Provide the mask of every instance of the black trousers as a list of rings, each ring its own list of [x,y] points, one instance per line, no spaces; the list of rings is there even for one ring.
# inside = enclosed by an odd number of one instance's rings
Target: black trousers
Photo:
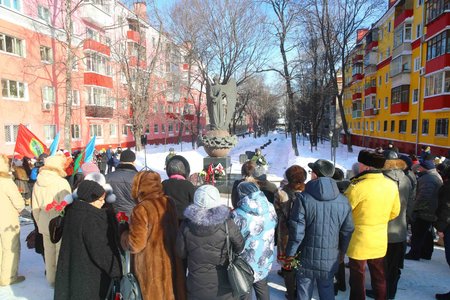
[[[403,265],[406,248],[406,242],[401,242],[397,243],[388,243],[387,253],[384,260],[385,268],[386,285],[388,298],[395,298],[398,282],[400,278],[401,272],[400,268],[403,268]]]
[[[255,292],[256,296],[256,299],[261,300],[268,300],[270,299],[270,295],[269,288],[267,282],[267,277],[257,282],[253,283],[253,288]],[[243,297],[241,297],[241,300],[248,300],[252,299],[251,294],[253,293],[249,293],[249,294]]]
[[[434,244],[433,241],[433,236],[431,231],[432,227],[432,223],[418,218],[411,224],[412,235],[411,238],[411,247],[410,251],[408,255],[416,259],[424,258],[425,259],[431,259]]]

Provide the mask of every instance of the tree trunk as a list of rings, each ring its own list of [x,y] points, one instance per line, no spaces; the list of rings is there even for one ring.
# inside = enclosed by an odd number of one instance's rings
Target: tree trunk
[[[346,136],[346,140],[348,152],[353,152],[351,137],[351,134],[348,129],[348,125],[346,119],[344,111],[343,102],[343,97],[342,93],[340,93],[337,95],[338,101],[343,128]]]
[[[73,62],[72,45],[71,41],[73,29],[72,15],[71,11],[72,7],[72,0],[65,0],[65,14],[66,40],[67,44],[66,53],[66,68],[65,72],[66,78],[66,97],[65,106],[64,129],[64,149],[71,152],[71,126],[72,100],[72,68]],[[53,54],[56,55],[56,53]]]

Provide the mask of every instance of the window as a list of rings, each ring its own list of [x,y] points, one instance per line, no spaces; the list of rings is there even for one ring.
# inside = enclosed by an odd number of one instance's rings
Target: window
[[[154,124],[154,132],[156,135],[159,131],[158,124]]]
[[[387,127],[388,123],[386,119],[383,123],[383,131],[386,132],[387,132]]]
[[[9,98],[25,100],[26,96],[27,96],[26,91],[26,86],[24,83],[16,81],[4,79],[1,80],[2,88],[2,96],[6,98]]]
[[[422,36],[421,28],[421,24],[418,24],[416,27],[416,38],[418,38]]]
[[[168,125],[168,131],[169,133],[173,133],[173,125],[174,124],[170,123]]]
[[[54,88],[51,86],[46,86],[42,87],[42,101],[45,103],[54,103],[55,101]]]
[[[426,77],[425,90],[425,96],[430,96],[434,95],[441,94],[443,90],[444,78],[444,72],[440,72]],[[450,80],[450,72],[445,72],[445,74]]]
[[[189,134],[190,132],[188,127],[186,125],[185,130],[185,134]],[[350,125],[351,127],[351,122]]]
[[[409,90],[410,86],[408,85],[403,85],[393,88],[391,91],[391,104],[406,103],[410,102],[409,101]]]
[[[6,125],[4,126],[5,136],[5,142],[8,143],[15,143],[17,137],[19,125]]]
[[[391,120],[391,132],[395,132],[395,120]]]
[[[435,135],[438,136],[448,136],[449,119],[447,118],[443,119],[436,119],[435,128]]]
[[[381,86],[382,82],[382,78],[383,77],[379,76],[378,85]]]
[[[447,30],[435,36],[429,40],[427,42],[427,55],[426,57],[427,61],[444,54],[450,52],[450,31],[448,30]]]
[[[389,101],[388,97],[385,97],[384,103],[384,107],[385,109],[388,108],[389,102]]]
[[[423,119],[422,122],[422,134],[428,134],[429,130],[429,120],[427,119]]]
[[[417,103],[418,101],[419,94],[419,90],[417,89],[415,89],[413,90],[412,103]]]
[[[101,42],[100,37],[100,36],[99,32],[94,30],[95,29],[87,28],[86,31],[86,37],[87,39],[91,39],[97,41],[97,42]]]
[[[109,133],[110,137],[116,137],[117,135],[117,125],[115,124],[110,124],[109,127]]]
[[[87,87],[88,101],[88,105],[92,105],[106,107],[114,107],[114,103],[113,99],[109,95],[110,90],[109,89],[94,87],[89,87],[88,89]]]
[[[433,20],[442,14],[444,11],[449,9],[449,7],[450,3],[446,0],[432,0],[426,2],[426,23],[427,23]]]
[[[102,125],[98,124],[90,124],[89,127],[89,134],[91,138],[95,135],[96,137],[101,138],[103,137],[103,129]]]
[[[399,133],[406,133],[407,123],[407,121],[405,120],[400,120],[399,123]]]
[[[19,11],[21,10],[21,0],[0,0],[0,4]]]
[[[161,124],[161,133],[165,133],[165,124]]]
[[[72,63],[72,71],[78,71],[78,61],[75,57],[74,60]]]
[[[388,22],[388,27],[387,31],[390,32],[391,32],[391,22]]]
[[[127,109],[127,99],[123,98],[120,100],[121,104],[121,108],[125,110]]]
[[[380,129],[380,121],[377,121],[377,130],[379,133]]]
[[[153,104],[153,112],[157,113],[158,111],[158,105],[157,104]]]
[[[122,135],[127,136],[128,134],[128,129],[126,124],[123,124],[122,127]]]
[[[417,119],[413,119],[411,123],[411,134],[416,134],[417,132]]]
[[[103,75],[107,75],[110,76],[112,72],[110,60],[110,58],[93,52],[89,52],[85,54],[86,71],[89,72],[95,72]]]
[[[72,90],[72,106],[80,106],[80,95],[78,90]]]
[[[75,139],[80,139],[80,125],[76,124],[72,124],[71,127],[71,138],[77,140]]]
[[[24,55],[24,41],[20,39],[13,37],[0,33],[0,51],[2,51],[13,54],[18,55],[23,57]]]
[[[389,80],[389,73],[386,73],[385,76],[385,82],[386,84]]]
[[[418,57],[414,59],[414,72],[418,72],[419,71],[421,67],[420,62],[420,57]]]
[[[56,125],[44,125],[44,135],[45,141],[53,141],[56,135]]]
[[[50,23],[50,13],[49,8],[45,7],[41,5],[38,5],[38,18],[45,21],[45,22]]]
[[[374,131],[374,121],[371,121],[370,126],[370,131]]]

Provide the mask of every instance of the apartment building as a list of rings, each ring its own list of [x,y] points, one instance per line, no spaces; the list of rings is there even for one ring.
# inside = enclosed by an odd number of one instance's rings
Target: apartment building
[[[161,33],[151,25],[145,3],[136,3],[130,8],[115,0],[80,0],[71,2],[75,5],[72,13],[73,29],[71,36],[71,46],[74,59],[71,67],[72,81],[71,145],[74,150],[84,147],[93,135],[97,135],[96,148],[100,149],[109,145],[127,147],[135,144],[130,121],[133,111],[129,96],[130,90],[135,89],[134,78],[140,74],[149,74],[148,95],[149,107],[144,126],[148,143],[167,143],[177,141],[181,127],[183,141],[191,141],[192,131],[197,129],[197,122],[200,122],[200,131],[204,130],[206,122],[206,106],[195,75],[198,70],[195,65],[189,65],[184,58],[185,48],[176,44],[166,35]],[[49,145],[57,133],[61,132],[61,147],[63,143],[63,129],[66,112],[66,63],[68,42],[63,0],[0,0],[0,76],[2,91],[0,98],[0,152],[13,155],[19,123],[24,124],[44,142]],[[149,68],[151,60],[155,60],[154,68]],[[195,79],[188,82],[188,77]]]
[[[352,144],[360,146],[374,148],[380,146],[384,147],[391,141],[404,153],[418,153],[422,145],[431,146],[432,152],[439,155],[446,155],[450,147],[449,130],[450,108],[450,33],[450,0],[390,0],[387,4],[388,10],[371,28],[358,30],[356,43],[349,56],[349,64],[345,66],[344,95],[345,114],[352,134]]]

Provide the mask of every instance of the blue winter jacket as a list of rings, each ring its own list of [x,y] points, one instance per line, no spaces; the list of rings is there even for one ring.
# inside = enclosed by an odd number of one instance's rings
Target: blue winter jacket
[[[336,183],[333,179],[325,177],[320,178],[307,182],[304,192],[296,194],[289,222],[289,239],[286,251],[288,256],[295,256],[299,250],[300,267],[298,270],[303,277],[326,279],[332,278],[338,267],[338,259],[339,251],[345,253],[348,247],[354,228],[352,217],[352,210],[347,198],[340,193]]]
[[[254,282],[257,282],[267,277],[272,265],[274,258],[274,239],[275,227],[277,222],[277,218],[275,210],[272,204],[268,201],[263,192],[258,190],[241,199],[239,203],[239,207],[232,212],[232,217],[237,225],[240,229],[241,233],[245,240],[244,252],[240,255],[250,264],[254,271]]]

